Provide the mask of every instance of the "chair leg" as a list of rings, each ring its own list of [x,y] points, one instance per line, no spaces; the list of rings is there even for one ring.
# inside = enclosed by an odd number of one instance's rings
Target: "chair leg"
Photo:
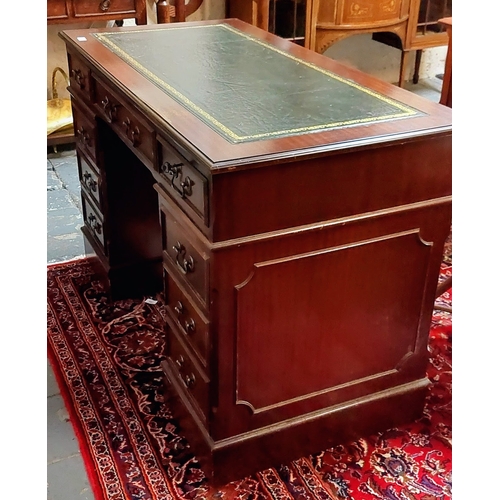
[[[402,50],[400,66],[399,81],[399,87],[404,88],[406,70],[408,61],[408,57],[410,52],[405,50]]]

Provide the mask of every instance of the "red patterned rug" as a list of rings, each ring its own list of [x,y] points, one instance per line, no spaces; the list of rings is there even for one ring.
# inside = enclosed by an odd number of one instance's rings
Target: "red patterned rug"
[[[255,500],[265,499],[440,500],[451,499],[452,468],[451,431],[451,313],[435,311],[429,342],[430,359],[428,373],[431,383],[423,416],[414,423],[359,439],[254,475],[216,490],[209,487],[163,396],[160,362],[164,359],[165,342],[162,326],[162,301],[126,300],[111,303],[84,259],[48,267],[48,354],[77,436],[96,500],[238,499]],[[438,300],[451,306],[451,290]],[[442,264],[442,275],[451,274],[451,265]]]

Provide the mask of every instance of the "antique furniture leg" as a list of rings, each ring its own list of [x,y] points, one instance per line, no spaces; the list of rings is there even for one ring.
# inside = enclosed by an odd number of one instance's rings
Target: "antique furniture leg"
[[[445,26],[447,30],[449,37],[448,49],[446,58],[442,89],[441,94],[440,103],[451,108],[452,106],[452,18],[451,17],[447,18],[443,18],[438,21]]]
[[[402,50],[401,55],[401,59],[399,77],[398,87],[404,88],[405,76],[408,59],[410,52],[405,50]]]
[[[416,51],[415,65],[414,68],[413,82],[414,84],[418,84],[419,78],[419,72],[421,61],[423,50],[421,49]]]

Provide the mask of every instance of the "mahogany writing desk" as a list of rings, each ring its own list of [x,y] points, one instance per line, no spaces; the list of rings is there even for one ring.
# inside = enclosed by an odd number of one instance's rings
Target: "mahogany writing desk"
[[[419,417],[429,383],[426,377],[428,335],[444,242],[449,232],[451,216],[451,110],[414,95],[237,20],[226,20],[153,26],[65,31],[61,34],[67,45],[85,224],[83,228],[89,255],[95,256],[115,298],[164,290],[168,352],[162,365],[167,395],[173,396],[183,431],[209,477],[218,484],[331,446],[335,443]]]

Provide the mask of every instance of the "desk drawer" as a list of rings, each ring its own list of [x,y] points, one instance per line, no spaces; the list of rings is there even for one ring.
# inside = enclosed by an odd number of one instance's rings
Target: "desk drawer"
[[[151,169],[156,168],[157,146],[155,132],[137,116],[138,112],[122,98],[112,91],[104,84],[96,79],[95,100],[99,112],[111,127],[132,151]]]
[[[90,15],[94,16],[100,14],[104,15],[116,13],[128,13],[135,14],[135,0],[87,0],[85,1],[74,1],[73,4],[75,13],[75,17]]]
[[[95,121],[88,117],[84,111],[79,107],[74,99],[72,99],[72,104],[74,128],[76,141],[77,146],[87,154],[90,156],[93,161],[96,161],[97,140],[96,127]]]
[[[209,403],[209,379],[196,365],[179,339],[176,331],[170,328],[170,337],[169,363],[173,372],[180,381],[185,392],[189,395],[194,407],[198,409],[201,417],[206,421],[208,415]]]
[[[181,283],[196,294],[203,307],[208,303],[209,265],[209,255],[202,250],[203,249],[194,243],[180,222],[175,219],[171,213],[167,211],[165,207],[161,202],[160,196],[160,214],[162,230],[162,240],[164,260],[175,273]]]
[[[103,208],[101,205],[101,199],[102,197],[101,192],[102,188],[101,183],[101,177],[96,173],[96,169],[92,165],[91,161],[86,158],[81,152],[78,156],[79,171],[81,187],[96,205],[98,209],[102,212]]]
[[[185,294],[172,276],[164,268],[164,280],[165,294],[167,305],[167,310],[181,332],[190,348],[194,351],[205,368],[207,367],[209,356],[209,322],[204,316]]]
[[[104,227],[102,214],[92,206],[93,205],[89,202],[84,193],[82,193],[82,202],[83,216],[85,224],[94,238],[95,241],[99,243],[106,256],[108,254],[106,240],[104,232]]]
[[[376,2],[372,0],[342,0],[338,8],[339,20],[339,25],[353,25],[361,27],[364,25],[371,25],[379,23],[397,22],[399,19],[404,18],[407,13],[402,10],[402,0],[388,0]]]
[[[160,146],[160,166],[159,170],[160,174],[165,181],[162,185],[180,206],[191,218],[195,217],[201,219],[204,225],[208,226],[209,222],[208,215],[208,181],[180,152],[176,150],[165,140],[158,138]]]
[[[90,101],[92,94],[92,85],[93,81],[91,78],[91,73],[90,69],[83,60],[71,52],[68,52],[68,60],[70,84],[71,89],[77,94],[83,95],[86,99]]]

